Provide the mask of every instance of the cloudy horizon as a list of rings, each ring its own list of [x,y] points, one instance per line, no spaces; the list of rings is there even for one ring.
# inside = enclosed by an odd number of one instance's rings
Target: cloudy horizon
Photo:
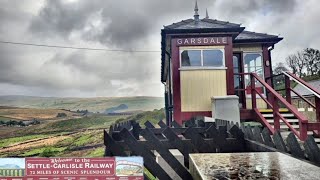
[[[0,0],[0,41],[6,41],[92,48],[151,51],[147,52],[91,51],[86,50],[64,49],[15,45],[11,44],[0,44],[0,95],[15,95],[65,97],[110,97],[133,96],[163,96],[163,85],[160,81],[160,30],[166,25],[193,17],[194,0],[161,0],[156,1],[142,0],[121,0],[117,1],[103,0]],[[242,24],[249,31],[279,35],[285,39],[276,45],[272,53],[273,66],[279,62],[283,62],[288,55],[305,48],[311,48],[320,49],[320,37],[317,32],[320,27],[319,21],[320,17],[318,2],[314,0],[299,1],[295,0],[250,0],[246,1],[218,0],[198,0],[200,18],[204,17],[206,7],[211,18]]]

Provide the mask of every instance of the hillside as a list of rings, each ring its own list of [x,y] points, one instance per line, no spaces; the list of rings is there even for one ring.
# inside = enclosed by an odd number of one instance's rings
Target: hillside
[[[110,125],[116,122],[131,120],[136,120],[142,126],[146,120],[156,123],[164,118],[164,109],[160,109],[136,114],[128,117],[124,116],[108,116],[100,114],[97,114],[75,119],[55,121],[47,121],[38,125],[26,127],[0,127],[0,136],[4,139],[0,139],[0,157],[28,157],[32,156],[51,157],[102,157],[104,152],[103,137],[103,130],[108,129]]]
[[[85,98],[68,98],[46,97],[19,96],[0,96],[0,106],[10,106],[28,108],[35,108],[48,109],[46,108],[55,109],[67,109],[76,111],[77,110],[84,110],[86,109],[91,112],[104,112],[106,109],[119,106],[119,105],[124,104],[129,107],[124,111],[146,111],[163,108],[164,106],[164,101],[162,97],[143,97],[145,96],[137,97],[107,97]]]
[[[31,120],[35,119],[40,120],[46,120],[57,119],[57,115],[60,113],[66,114],[65,115],[64,119],[68,119],[77,117],[81,117],[81,113],[75,113],[67,111],[56,109],[45,109],[25,108],[19,108],[11,107],[7,108],[7,107],[0,106],[0,120],[7,120],[5,119],[12,120]]]

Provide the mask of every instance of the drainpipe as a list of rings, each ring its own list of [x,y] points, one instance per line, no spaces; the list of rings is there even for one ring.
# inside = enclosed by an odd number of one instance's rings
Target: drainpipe
[[[170,53],[166,51],[165,53],[167,54],[169,58],[168,61],[169,59],[168,70],[169,68],[168,72],[168,76],[169,80],[167,96],[166,100],[167,102],[166,112],[167,118],[166,117],[167,122],[166,122],[168,127],[171,127],[172,119],[173,104],[172,99],[172,91],[171,93],[172,86],[171,69],[171,55]]]
[[[273,71],[271,61],[271,52],[274,48],[274,46],[273,44],[269,50],[268,48],[269,62],[270,66],[269,64],[272,74],[271,75],[272,77]],[[272,88],[274,88],[273,85],[274,85],[273,82],[273,78],[271,78],[271,82]]]
[[[169,110],[169,102],[168,100],[169,96],[169,92],[165,89],[167,88],[167,84],[163,82],[162,83],[164,84],[165,88],[164,98],[165,100],[165,109],[166,123],[168,126],[169,122],[169,115],[170,117]]]
[[[269,63],[270,68],[271,72],[271,76],[273,75],[273,71],[271,61],[271,52],[274,48],[274,46],[273,44],[269,50],[268,48]],[[272,103],[273,105],[273,100],[274,102],[272,95],[270,98],[269,95],[268,90],[266,93],[268,101]],[[274,90],[274,83],[273,78],[269,78],[271,79],[271,86]],[[269,105],[268,108],[270,108]]]

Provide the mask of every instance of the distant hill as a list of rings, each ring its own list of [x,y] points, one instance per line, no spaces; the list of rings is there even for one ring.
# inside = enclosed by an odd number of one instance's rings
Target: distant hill
[[[20,169],[21,167],[17,165],[13,164],[3,164],[5,165],[0,165],[0,169]]]
[[[39,108],[48,109],[46,108],[55,109],[66,109],[75,111],[78,110],[87,110],[91,112],[105,112],[106,109],[116,107],[124,103],[128,108],[120,111],[148,111],[156,109],[164,108],[164,98],[160,97],[148,97],[144,96],[130,97],[106,97],[84,98],[70,98],[48,97],[44,97],[22,96],[18,96],[12,95],[14,96],[0,96],[0,106],[11,106],[29,108]]]
[[[122,111],[123,113],[123,111],[128,109],[128,106],[125,104],[120,104],[120,105],[116,107],[112,107],[105,110],[104,113],[106,114],[120,112]]]

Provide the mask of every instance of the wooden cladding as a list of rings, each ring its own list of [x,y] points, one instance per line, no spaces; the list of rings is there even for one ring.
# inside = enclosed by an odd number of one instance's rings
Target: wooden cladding
[[[180,71],[181,82],[181,111],[184,112],[208,111],[211,111],[211,97],[216,96],[227,96],[226,73],[226,69],[218,70],[210,70],[200,69],[198,70],[188,70]]]
[[[257,98],[256,101],[258,110],[259,109],[266,109],[267,107],[267,105],[263,99]],[[248,109],[252,109],[252,102],[251,98],[247,98],[246,101],[246,108]]]
[[[233,51],[236,52],[242,52],[240,51],[247,52],[261,52],[262,50],[262,46],[260,45],[234,45],[233,47]]]

